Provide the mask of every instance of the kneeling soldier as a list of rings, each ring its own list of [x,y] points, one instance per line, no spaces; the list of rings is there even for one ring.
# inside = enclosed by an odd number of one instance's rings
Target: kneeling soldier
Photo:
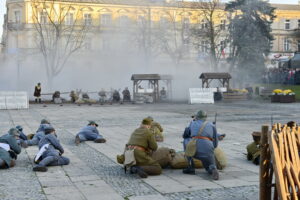
[[[153,160],[154,159],[150,155],[152,151],[156,151],[157,149],[157,144],[155,140],[154,136],[150,131],[151,124],[151,120],[147,118],[142,121],[142,122],[141,126],[133,132],[126,146],[126,150],[132,150],[134,151],[135,165],[131,166],[130,171],[132,173],[136,173],[142,178],[147,178],[148,175],[160,175],[162,171],[161,167],[157,161]],[[125,154],[125,161],[126,159],[126,152]]]
[[[251,144],[247,145],[247,159],[252,161],[255,165],[259,165],[260,161],[260,155],[261,151],[260,146],[261,133],[259,132],[253,132],[252,134],[253,138],[253,142]]]
[[[70,161],[69,158],[67,158],[63,156],[61,156],[64,152],[64,150],[56,136],[55,129],[51,126],[49,126],[45,128],[45,135],[40,141],[38,147],[39,145],[39,150],[40,150],[35,158],[35,162],[39,164],[33,168],[33,171],[37,171],[46,172],[47,170],[47,166],[55,166],[68,165]]]
[[[20,154],[21,152],[21,147],[18,145],[17,140],[18,138],[19,140],[20,135],[19,131],[15,128],[11,128],[8,132],[8,134],[6,134],[0,137],[0,168],[5,168],[14,167],[15,165],[15,161],[17,158],[17,154]]]
[[[98,130],[97,129],[98,125],[97,123],[93,121],[89,121],[89,124],[81,129],[79,133],[76,135],[75,139],[75,143],[78,145],[80,142],[89,140],[90,141],[94,141],[96,143],[104,143],[107,141],[102,137],[104,136],[100,135]]]
[[[190,137],[196,140],[195,153],[193,157],[201,161],[204,167],[209,174],[211,174],[214,180],[219,180],[219,174],[216,165],[215,161],[214,150],[218,144],[218,135],[215,126],[211,123],[206,121],[207,116],[206,112],[200,110],[196,115],[194,120],[190,124],[188,128],[190,131]],[[183,173],[188,174],[195,174],[195,170],[194,163],[192,157],[187,157],[189,165],[185,170],[184,168]],[[189,146],[188,142],[186,145]],[[189,141],[190,142],[193,140]]]

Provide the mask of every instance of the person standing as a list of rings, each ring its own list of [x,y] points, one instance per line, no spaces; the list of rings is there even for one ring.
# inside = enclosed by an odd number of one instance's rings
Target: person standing
[[[37,102],[41,103],[41,83],[38,83],[35,87],[34,95],[35,99],[36,104]]]

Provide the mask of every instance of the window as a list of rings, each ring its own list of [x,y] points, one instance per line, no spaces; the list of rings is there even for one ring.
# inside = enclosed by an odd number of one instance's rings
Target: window
[[[189,18],[184,18],[183,21],[183,29],[185,30],[189,29],[190,23],[190,22]]]
[[[67,13],[65,17],[65,25],[73,25],[74,22],[73,15],[74,17],[73,13]]]
[[[290,20],[285,20],[285,30],[289,30],[290,28]]]
[[[43,10],[45,11],[41,11],[40,13],[39,20],[41,24],[46,24],[48,20],[48,15],[47,11]]]
[[[137,24],[140,26],[142,26],[146,25],[146,20],[144,16],[138,16],[137,20]]]
[[[88,26],[92,25],[92,18],[90,13],[85,13],[84,16],[84,25]]]
[[[225,30],[226,28],[226,20],[221,20],[220,28],[221,30]]]
[[[207,29],[208,28],[208,24],[204,19],[203,21],[202,19],[200,28],[203,29]]]
[[[129,20],[128,16],[124,15],[123,15],[119,17],[119,23],[120,27],[125,27],[129,25]]]
[[[110,14],[101,14],[100,20],[100,24],[105,26],[106,25],[110,25],[112,21],[112,15]]]
[[[21,12],[19,11],[14,11],[15,21],[15,23],[19,23],[17,24],[21,23]]]
[[[208,47],[209,49],[208,45],[209,47],[208,42],[209,41],[201,41],[201,43],[200,48],[201,52],[206,52],[207,54],[208,51]]]
[[[270,40],[269,44],[270,46],[271,51],[272,50],[274,45],[274,44],[273,40]]]
[[[287,37],[286,39],[285,37],[284,42],[284,51],[290,51],[290,42]]]

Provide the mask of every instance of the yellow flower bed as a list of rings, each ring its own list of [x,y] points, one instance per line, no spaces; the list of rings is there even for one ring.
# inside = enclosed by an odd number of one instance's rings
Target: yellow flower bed
[[[272,91],[274,92],[273,93],[277,94],[282,93],[284,92],[280,89],[276,89]]]
[[[232,89],[233,92],[242,93],[248,93],[248,90],[244,89]]]
[[[293,91],[289,89],[288,90],[284,90],[283,92],[284,94],[288,94],[293,93]]]

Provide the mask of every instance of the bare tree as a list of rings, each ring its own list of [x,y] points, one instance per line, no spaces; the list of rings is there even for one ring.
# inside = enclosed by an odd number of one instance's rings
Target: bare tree
[[[49,86],[51,89],[53,81],[53,78],[59,74],[63,69],[70,56],[80,49],[83,45],[91,21],[84,21],[80,20],[82,17],[82,13],[81,8],[75,8],[70,4],[63,4],[59,5],[55,0],[31,0],[32,16],[33,25],[37,33],[37,37],[35,41],[38,49],[40,49],[43,57],[47,75]]]
[[[141,8],[137,9],[136,14],[136,21],[133,36],[133,43],[137,48],[138,53],[142,55],[145,61],[145,63],[149,68],[151,65],[151,61],[157,57],[161,52],[159,47],[159,42],[155,36],[154,24],[153,23],[152,18],[152,14],[150,6],[146,8]]]
[[[193,36],[196,46],[206,53],[208,53],[210,60],[211,69],[216,70],[218,69],[219,62],[221,57],[224,56],[229,34],[228,34],[227,30],[227,26],[226,22],[227,16],[224,10],[224,5],[218,0],[200,0],[197,2],[193,2],[192,7],[197,10],[198,14],[198,19],[199,23],[194,27],[192,32]]]
[[[175,65],[178,65],[189,53],[189,43],[191,38],[190,29],[190,18],[185,18],[183,14],[185,10],[180,10],[165,10],[161,16],[159,24],[156,29],[154,33],[156,38],[159,42],[161,51],[169,56]],[[178,8],[180,8],[180,2],[178,2]]]

